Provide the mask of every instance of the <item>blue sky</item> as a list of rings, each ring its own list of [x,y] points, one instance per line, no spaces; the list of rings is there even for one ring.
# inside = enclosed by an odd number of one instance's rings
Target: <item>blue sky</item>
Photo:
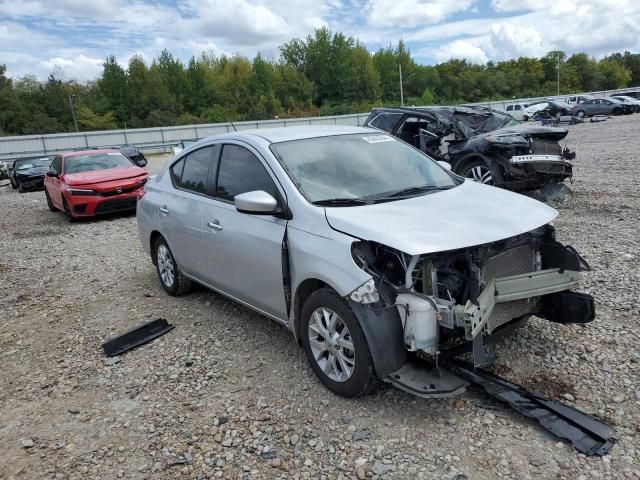
[[[149,61],[165,47],[184,61],[205,51],[220,55],[238,53],[252,57],[259,51],[270,58],[278,57],[278,45],[294,37],[304,37],[320,25],[357,37],[371,50],[392,44],[403,38],[419,63],[430,64],[454,58],[464,58],[477,63],[512,58],[524,55],[540,56],[551,50],[561,49],[569,53],[584,51],[595,57],[615,51],[640,51],[640,2],[636,0],[154,0],[0,0],[0,63],[6,63],[9,76],[33,75],[44,79],[54,68],[61,69],[66,77],[86,81],[98,77],[105,57],[113,53],[124,66],[132,55],[140,55]]]

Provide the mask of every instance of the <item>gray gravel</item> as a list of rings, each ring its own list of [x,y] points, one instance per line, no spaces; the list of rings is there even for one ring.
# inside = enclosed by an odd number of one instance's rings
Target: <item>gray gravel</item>
[[[62,215],[49,212],[42,192],[22,194],[0,187],[0,363],[0,479],[19,478],[324,478],[567,479],[640,478],[639,333],[640,180],[638,162],[640,115],[573,127],[567,142],[578,151],[573,198],[559,206],[560,216],[556,223],[561,240],[579,249],[595,269],[585,275],[583,290],[596,295],[597,321],[585,327],[555,325],[535,319],[499,346],[497,372],[535,390],[581,408],[611,422],[620,432],[620,442],[606,458],[587,458],[517,414],[479,394],[467,393],[456,399],[423,401],[388,387],[364,399],[348,400],[333,396],[315,379],[302,353],[284,328],[211,292],[201,290],[177,299],[164,294],[138,240],[133,215],[69,225]],[[115,359],[105,360],[100,345],[104,340],[157,316],[167,318],[177,329],[152,343]],[[156,171],[165,159],[153,159],[149,168]]]

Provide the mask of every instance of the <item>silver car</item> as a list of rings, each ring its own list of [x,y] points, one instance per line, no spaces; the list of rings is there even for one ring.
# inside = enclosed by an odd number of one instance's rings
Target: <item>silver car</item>
[[[155,265],[162,286],[170,295],[183,295],[194,281],[216,291],[286,326],[304,349],[315,374],[332,392],[351,397],[370,392],[381,380],[421,396],[443,397],[463,392],[466,382],[446,370],[447,359],[470,351],[477,366],[493,360],[488,349],[496,337],[524,323],[531,314],[559,323],[587,323],[594,318],[593,297],[569,290],[578,285],[579,273],[587,264],[575,250],[556,241],[552,222],[557,211],[525,196],[466,180],[411,146],[377,130],[356,127],[320,126],[245,131],[210,137],[187,147],[147,183],[136,213],[141,243]]]

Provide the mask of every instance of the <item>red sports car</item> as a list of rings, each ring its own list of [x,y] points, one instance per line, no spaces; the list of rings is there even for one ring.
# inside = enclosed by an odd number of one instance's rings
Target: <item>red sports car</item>
[[[137,199],[142,195],[144,185],[148,178],[148,173],[139,167],[117,150],[105,149],[62,153],[55,156],[44,180],[45,193],[49,209],[53,211],[61,210],[66,213],[70,220],[102,214],[136,209]]]

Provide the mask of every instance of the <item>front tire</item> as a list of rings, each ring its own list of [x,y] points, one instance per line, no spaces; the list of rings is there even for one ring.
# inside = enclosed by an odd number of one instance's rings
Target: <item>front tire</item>
[[[484,162],[480,160],[468,162],[461,170],[460,175],[464,177],[480,183],[493,186],[501,182],[501,178],[499,173],[490,167]]]
[[[169,295],[175,296],[179,296],[188,292],[191,287],[191,281],[182,274],[164,237],[159,237],[156,241],[154,247],[155,263],[158,277],[163,288]]]
[[[579,110],[576,112],[576,116],[581,119],[585,117],[585,111],[583,110]]]
[[[338,395],[351,398],[370,393],[376,388],[378,383],[376,378],[371,354],[363,332],[357,319],[348,304],[332,289],[324,288],[313,293],[307,300],[302,308],[301,329],[302,343],[309,362],[319,380],[330,390]]]
[[[71,223],[75,223],[77,219],[73,214],[66,201],[63,196],[63,211],[67,217],[68,221]]]
[[[46,188],[45,186],[45,190],[44,190],[48,208],[52,212],[56,212],[57,210],[57,209],[53,204]]]

